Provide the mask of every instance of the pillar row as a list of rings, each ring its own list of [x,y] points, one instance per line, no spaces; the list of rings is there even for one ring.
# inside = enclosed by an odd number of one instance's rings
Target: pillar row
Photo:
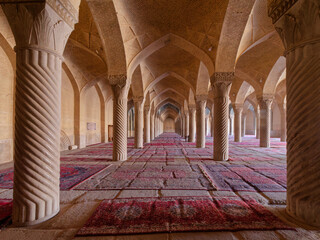
[[[287,193],[287,213],[297,219],[311,225],[320,226],[320,161],[320,149],[319,145],[320,127],[320,67],[319,69],[320,61],[320,14],[319,16],[320,2],[316,0],[279,1],[272,1],[269,7],[269,14],[272,18],[277,31],[282,39],[285,47],[286,65],[287,74],[286,79],[287,101]]]
[[[190,120],[189,118],[190,123],[189,128],[189,142],[195,142],[195,138],[196,124],[196,110],[195,106],[190,106],[189,108]]]
[[[2,5],[3,10],[7,17],[16,41],[16,81],[15,106],[14,166],[13,207],[13,224],[20,226],[25,226],[37,224],[49,219],[57,214],[60,210],[59,199],[60,157],[60,130],[61,108],[61,79],[62,55],[67,40],[77,20],[76,9],[67,9],[62,5],[58,7],[69,13],[69,18],[63,19],[57,13],[55,4],[30,4],[10,4]],[[38,11],[28,11],[32,8]]]
[[[214,120],[215,124],[214,133],[214,161],[224,161],[228,160],[228,130],[229,108],[229,94],[231,86],[232,81],[234,78],[234,72],[216,72],[213,76],[211,80],[214,88]]]
[[[196,133],[197,131],[196,138],[196,147],[199,148],[205,148],[205,143],[206,138],[205,130],[206,132],[205,125],[206,127],[205,116],[205,109],[207,100],[207,96],[206,95],[196,96],[196,113],[197,111],[196,118]]]
[[[271,105],[273,100],[273,96],[271,95],[263,95],[265,96],[258,97],[258,101],[260,109],[260,147],[265,147],[269,148],[270,146],[270,141],[271,121]]]
[[[134,147],[137,148],[143,148],[143,98],[133,98],[134,102],[135,118],[135,130],[134,143]]]
[[[241,131],[242,113],[243,109],[243,105],[241,104],[234,104],[233,109],[234,107],[234,114],[235,124],[234,141],[237,142],[241,142],[242,140]]]

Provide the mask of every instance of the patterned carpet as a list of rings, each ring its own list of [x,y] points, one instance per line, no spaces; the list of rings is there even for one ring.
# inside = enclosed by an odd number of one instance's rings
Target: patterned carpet
[[[270,198],[269,204],[285,204],[286,180],[286,144],[281,142],[277,139],[271,139],[271,148],[259,148],[259,141],[252,136],[245,136],[242,143],[235,143],[230,136],[230,148],[229,162],[214,162],[213,157],[213,139],[207,136],[206,147],[202,149],[196,148],[195,143],[186,142],[176,134],[168,133],[160,136],[149,144],[145,144],[143,149],[133,149],[133,138],[128,138],[128,160],[124,162],[112,162],[112,143],[105,143],[95,144],[82,149],[63,152],[61,158],[61,173],[60,186],[61,190],[74,191],[84,190],[90,192],[116,190],[121,192],[130,190],[153,191],[159,193],[157,200],[151,197],[137,196],[126,199],[103,200],[96,211],[79,233],[81,235],[138,233],[177,231],[217,230],[260,229],[284,229],[289,228],[263,207],[260,200],[261,196]],[[13,185],[13,168],[0,169],[0,189],[11,189]],[[161,193],[174,193],[175,198],[168,198]],[[134,212],[142,213],[133,221]],[[179,195],[183,191],[191,193],[188,195]],[[157,216],[160,224],[155,224]],[[169,212],[170,207],[176,212]]]
[[[106,200],[102,201],[91,217],[87,222],[79,231],[77,235],[83,236],[94,235],[128,234],[137,233],[166,232],[193,231],[197,231],[250,230],[264,230],[287,229],[293,229],[276,217],[253,199],[245,201],[238,197],[215,197],[214,199],[206,198],[172,198],[150,199],[136,199]]]

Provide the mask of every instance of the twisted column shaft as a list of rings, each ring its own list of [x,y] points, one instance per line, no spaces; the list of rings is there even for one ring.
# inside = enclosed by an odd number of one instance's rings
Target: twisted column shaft
[[[135,118],[135,129],[134,144],[135,148],[143,148],[143,109],[142,100],[134,100]]]
[[[113,141],[113,161],[123,161],[127,160],[127,107],[128,85],[124,76],[114,76],[115,80],[115,84],[111,84],[114,95],[113,108],[113,128],[114,132]],[[111,82],[110,78],[108,82]]]
[[[260,107],[260,147],[270,147],[270,141],[271,121],[271,112],[272,96],[264,96],[257,99]]]
[[[297,1],[280,1],[273,3],[269,6],[269,16],[272,17],[277,31],[282,39],[285,48],[287,77],[286,78],[287,102],[287,213],[296,218],[312,225],[320,227],[320,149],[319,145],[320,127],[320,54],[320,14],[319,16],[320,2],[317,0],[301,0]]]
[[[21,226],[33,225],[49,219],[58,213],[60,209],[59,202],[60,152],[60,129],[61,107],[61,73],[62,55],[67,39],[73,28],[72,15],[71,13],[68,23],[55,12],[54,6],[47,4],[20,4],[3,4],[2,8],[7,17],[16,41],[16,81],[15,106],[14,166],[13,207],[13,224]],[[37,8],[38,11],[28,11],[32,8]],[[62,10],[66,10],[63,6],[59,6]]]
[[[144,108],[144,142],[146,143],[150,143],[150,106],[149,108],[148,106]]]
[[[206,124],[205,119],[205,114],[206,100],[204,99],[197,99],[196,104],[196,113],[197,111],[196,119],[197,117],[196,122],[197,125],[196,130],[197,131],[196,138],[196,147],[199,148],[205,148],[205,139],[206,135],[205,133],[206,129],[205,128]],[[197,98],[199,98],[198,96]],[[206,99],[206,96],[205,97]]]
[[[229,94],[231,86],[232,81],[234,77],[234,73],[215,73],[213,81],[214,91],[214,120],[215,124],[214,133],[214,161],[224,161],[228,160],[228,144],[229,146],[228,139],[228,130],[229,108]]]
[[[241,132],[241,124],[242,116],[243,106],[241,105],[237,106],[234,106],[234,114],[235,124],[234,141],[236,142],[240,142],[242,141]]]
[[[195,142],[195,131],[196,125],[195,127],[196,123],[196,111],[195,107],[191,107],[189,108],[190,116],[189,137],[189,142]]]

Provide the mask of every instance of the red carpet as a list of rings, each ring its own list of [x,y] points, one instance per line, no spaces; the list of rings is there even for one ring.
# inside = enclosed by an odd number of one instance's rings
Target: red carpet
[[[11,220],[12,206],[12,200],[0,199],[0,230],[4,228],[5,227],[10,224]]]
[[[60,190],[69,190],[103,169],[108,165],[68,165],[64,164],[60,166]],[[13,168],[9,168],[11,169],[7,169],[0,171],[0,188],[5,189],[12,189],[13,187]]]
[[[284,223],[261,205],[254,200],[244,201],[238,197],[230,197],[226,198],[218,197],[213,200],[209,198],[183,198],[175,199],[171,198],[153,199],[132,199],[104,200],[98,207],[94,213],[84,226],[79,231],[77,235],[83,236],[94,235],[104,235],[123,234],[140,233],[163,232],[197,231],[252,230],[293,229]]]

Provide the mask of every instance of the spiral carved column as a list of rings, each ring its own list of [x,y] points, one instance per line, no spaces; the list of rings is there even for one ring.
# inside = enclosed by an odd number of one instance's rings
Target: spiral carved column
[[[256,139],[260,139],[260,110],[259,106],[257,106],[256,117]]]
[[[129,87],[129,83],[125,81],[127,81],[126,76],[122,75],[117,75],[113,76],[109,76],[109,82],[112,88],[114,96],[113,107],[113,129],[114,133],[113,140],[113,161],[123,161],[127,160],[127,100]]]
[[[265,147],[269,148],[270,146],[270,141],[271,121],[271,105],[273,100],[273,96],[266,95],[258,98],[258,102],[260,107],[260,147]]]
[[[224,161],[228,160],[228,152],[229,154],[228,147],[229,143],[228,142],[228,130],[229,108],[229,94],[231,86],[232,81],[234,78],[234,72],[218,72],[214,74],[212,81],[214,88],[214,120],[215,124],[214,133],[214,161]]]
[[[68,23],[55,12],[55,7],[47,4],[39,5],[28,4],[28,7],[37,7],[38,12],[30,12],[25,4],[8,4],[2,6],[10,24],[16,41],[16,81],[15,104],[15,126],[14,149],[14,175],[13,198],[13,224],[20,226],[25,226],[37,224],[49,219],[56,215],[60,211],[59,198],[60,156],[60,127],[61,105],[61,74],[62,54],[68,37],[72,30],[77,18],[68,19]]]
[[[135,148],[143,148],[143,105],[142,103],[143,99],[141,98],[137,98],[135,99],[134,100],[135,118],[135,129],[134,144]]]
[[[234,141],[236,142],[240,142],[242,141],[241,134],[241,123],[242,117],[243,105],[241,104],[235,104],[234,107],[235,128]]]
[[[189,142],[195,142],[195,138],[196,118],[196,110],[195,106],[190,106],[189,108],[190,116],[190,120],[189,118],[190,123],[189,128]]]
[[[146,143],[150,143],[150,106],[145,106],[144,109],[144,142]]]
[[[196,118],[196,133],[197,131],[196,138],[196,147],[199,148],[205,148],[205,144],[206,136],[205,132],[206,132],[205,112],[206,102],[207,96],[197,96],[196,105],[196,113],[197,111]]]
[[[280,141],[282,142],[286,142],[287,135],[286,137],[287,130],[286,125],[287,125],[286,112],[286,108],[285,103],[283,107],[280,111],[281,117],[281,132]]]
[[[319,145],[320,127],[320,54],[320,14],[319,16],[320,2],[317,0],[299,0],[290,2],[290,4],[286,1],[281,1],[276,4],[271,4],[269,8],[269,14],[273,19],[276,29],[283,41],[286,50],[287,72],[286,84],[287,94],[287,172],[287,213],[293,217],[312,225],[320,227],[320,149]]]

